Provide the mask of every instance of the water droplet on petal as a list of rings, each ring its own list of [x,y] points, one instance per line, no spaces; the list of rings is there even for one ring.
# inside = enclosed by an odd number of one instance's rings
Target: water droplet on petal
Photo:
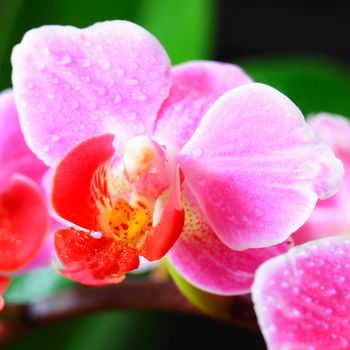
[[[37,70],[43,70],[45,68],[45,64],[44,62],[39,60],[40,61],[36,61],[35,60],[34,65]]]
[[[53,142],[56,142],[60,140],[60,139],[59,135],[55,134],[54,134],[51,139]]]
[[[113,99],[113,103],[116,104],[118,104],[121,100],[121,96],[117,93],[116,93]]]
[[[72,102],[70,103],[73,110],[74,110],[78,109],[80,105],[78,101],[72,100],[74,101],[70,101]]]
[[[50,148],[48,145],[44,145],[43,147],[43,151],[46,152],[47,152],[51,149]]]
[[[111,64],[109,60],[105,58],[103,59],[101,59],[98,61],[100,65],[103,69],[109,69],[111,66]]]
[[[139,92],[133,92],[131,95],[134,100],[141,101],[145,101],[147,100],[147,96],[146,96],[143,94]]]
[[[106,89],[105,87],[101,86],[96,86],[95,85],[94,90],[97,94],[101,96],[106,95],[107,90]]]
[[[92,102],[88,102],[90,103],[87,103],[87,108],[90,110],[95,110],[96,108],[96,104]]]
[[[84,68],[87,68],[91,66],[91,62],[88,58],[84,57],[80,58],[77,61],[80,66]]]
[[[124,70],[120,68],[117,68],[115,71],[116,75],[119,76],[123,76],[124,74]]]
[[[135,79],[130,78],[126,78],[125,81],[126,84],[132,86],[139,84],[137,83],[139,82]]]
[[[66,65],[70,63],[71,62],[71,58],[69,54],[65,53],[64,54],[56,56],[56,60],[57,60],[59,64],[64,65]]]

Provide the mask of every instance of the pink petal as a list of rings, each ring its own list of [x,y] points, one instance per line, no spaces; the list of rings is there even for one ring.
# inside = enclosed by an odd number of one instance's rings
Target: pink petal
[[[350,122],[343,117],[323,113],[309,119],[309,123],[321,139],[329,145],[338,157],[342,160],[345,169],[345,173],[338,192],[331,198],[318,202],[310,218],[293,236],[296,243],[299,244],[312,240],[332,235],[348,234],[350,231],[350,218],[349,214],[350,210]]]
[[[19,173],[30,178],[39,184],[43,175],[47,168],[29,149],[25,141],[19,125],[18,117],[12,91],[8,90],[0,94],[0,169],[0,190],[6,188],[12,175],[15,173]]]
[[[172,71],[173,80],[168,99],[164,103],[158,117],[154,137],[158,142],[176,150],[181,148],[193,134],[205,113],[218,97],[227,91],[237,86],[251,82],[251,80],[242,69],[235,65],[204,61],[194,61],[174,67]]]
[[[288,253],[264,263],[257,271],[252,291],[259,323],[268,346],[269,350],[289,350],[300,349],[331,350],[350,349],[350,241],[344,238],[332,237],[310,243],[291,249]]]
[[[222,243],[217,237],[209,225],[206,221],[204,216],[189,191],[185,191],[185,224],[183,232],[167,256],[172,265],[176,268],[179,273],[192,284],[201,289],[214,294],[225,295],[232,295],[249,293],[253,280],[255,271],[265,260],[288,251],[289,246],[289,242],[283,243],[277,246],[259,249],[249,249],[242,252],[232,250]]]
[[[179,164],[183,168],[187,182],[194,193],[209,223],[221,240],[230,247],[237,250],[265,247],[280,243],[285,240],[308,219],[319,197],[325,198],[335,193],[343,171],[341,163],[326,145],[323,145],[306,124],[300,111],[290,100],[273,88],[260,84],[251,83],[232,90],[220,98],[207,113],[193,136],[184,147],[178,158]]]
[[[121,144],[131,137],[140,134],[150,135],[158,111],[163,101],[167,96],[170,83],[170,62],[160,43],[149,33],[135,24],[125,21],[107,21],[81,30],[70,26],[46,26],[27,32],[20,44],[15,47],[12,57],[13,69],[13,83],[23,130],[30,146],[38,156],[48,164],[53,165],[71,148],[78,142],[91,136],[106,133],[117,134],[117,139]]]

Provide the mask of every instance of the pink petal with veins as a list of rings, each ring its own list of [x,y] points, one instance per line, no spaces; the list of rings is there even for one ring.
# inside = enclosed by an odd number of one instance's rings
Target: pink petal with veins
[[[266,260],[270,258],[281,254],[287,251],[290,246],[290,242],[286,242],[273,247],[257,249],[249,249],[242,252],[233,250],[222,243],[215,234],[209,225],[195,200],[188,190],[185,193],[185,223],[183,232],[167,256],[172,265],[176,268],[179,273],[192,284],[201,289],[214,294],[225,295],[233,295],[249,293],[253,281],[255,270]]]
[[[172,69],[172,76],[173,80],[169,95],[161,109],[156,123],[155,134],[154,138],[161,144],[167,145],[167,148],[178,150],[185,144],[192,135],[198,126],[203,116],[216,99],[229,90],[240,85],[252,82],[250,77],[237,65],[206,61],[194,61],[176,66]]]
[[[274,89],[265,85],[252,83],[233,89],[218,99],[204,117],[200,125],[178,156],[179,163],[184,172],[186,180],[214,231],[223,242],[233,249],[240,250],[265,247],[277,244],[285,240],[309,218],[318,198],[325,198],[334,194],[338,188],[343,169],[341,162],[336,158],[328,146],[322,144],[305,122],[300,110],[286,97]]]
[[[299,349],[332,350],[350,349],[350,240],[338,237],[330,237],[293,248],[288,253],[270,260],[263,264],[257,271],[252,290],[252,294],[259,323],[268,346],[269,350],[294,350]]]
[[[46,26],[27,32],[20,44],[15,47],[12,55],[14,91],[24,133],[31,149],[48,165],[55,165],[66,152],[79,142],[91,136],[108,133],[117,134],[118,145],[122,145],[129,138],[140,134],[151,135],[158,110],[168,94],[170,83],[170,63],[166,53],[158,41],[149,33],[135,24],[125,21],[108,21],[83,29],[67,26]]]

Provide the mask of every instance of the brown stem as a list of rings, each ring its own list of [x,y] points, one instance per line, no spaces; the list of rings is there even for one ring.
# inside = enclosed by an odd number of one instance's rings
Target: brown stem
[[[201,315],[200,311],[190,304],[171,281],[160,281],[139,279],[141,280],[128,280],[118,285],[113,285],[102,287],[81,287],[68,290],[41,300],[26,304],[9,304],[0,315],[0,342],[11,338],[19,331],[25,330],[34,326],[39,326],[46,323],[106,310],[140,310],[173,312],[197,315]],[[224,320],[237,325],[241,325],[253,329],[258,330],[255,316],[250,298],[244,297],[232,297],[229,318]]]

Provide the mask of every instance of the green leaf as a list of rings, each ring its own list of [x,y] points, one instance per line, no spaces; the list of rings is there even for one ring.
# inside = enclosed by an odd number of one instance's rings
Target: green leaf
[[[350,68],[336,61],[332,61],[323,57],[302,56],[286,57],[266,57],[254,58],[238,62],[255,81],[265,83],[276,88],[288,96],[302,110],[305,115],[313,114],[319,112],[328,112],[343,115],[350,118]]]
[[[61,291],[72,287],[77,284],[58,274],[51,266],[42,268],[33,270],[27,273],[15,276],[11,280],[10,285],[5,294],[5,298],[6,302],[19,303],[29,302],[38,299],[43,298]]]
[[[170,263],[166,261],[169,272],[174,282],[185,297],[195,306],[204,313],[211,316],[224,319],[229,317],[231,301],[231,297],[220,296],[208,293],[201,290],[192,285],[182,277]]]
[[[215,13],[214,2],[210,0],[148,0],[144,1],[139,13],[138,22],[156,36],[166,49],[174,65],[175,64],[188,60],[209,58],[211,55],[213,45],[214,23]]]

